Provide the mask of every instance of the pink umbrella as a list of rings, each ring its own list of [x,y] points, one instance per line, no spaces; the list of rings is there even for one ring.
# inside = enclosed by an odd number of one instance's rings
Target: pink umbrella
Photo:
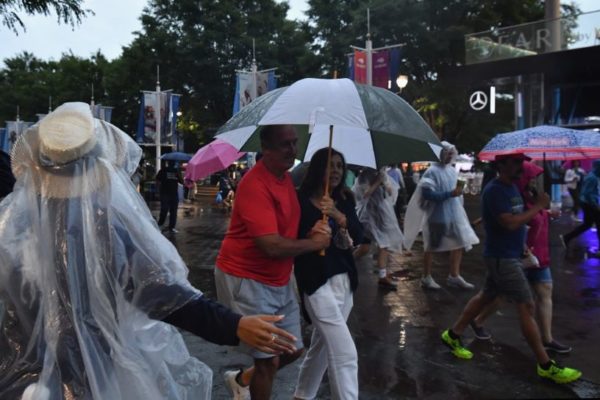
[[[214,173],[225,169],[245,154],[244,152],[240,152],[230,144],[220,139],[217,139],[209,144],[199,149],[189,162],[186,169],[185,180],[196,181],[202,179]]]

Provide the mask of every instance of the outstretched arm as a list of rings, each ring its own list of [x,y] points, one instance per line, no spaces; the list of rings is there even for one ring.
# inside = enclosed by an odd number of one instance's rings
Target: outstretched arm
[[[272,324],[281,319],[281,316],[241,316],[222,305],[204,296],[199,296],[163,319],[163,321],[192,333],[208,341],[221,345],[238,345],[240,340],[251,346],[263,352],[273,354],[292,353],[297,350],[294,345],[296,338],[282,329],[276,327]]]

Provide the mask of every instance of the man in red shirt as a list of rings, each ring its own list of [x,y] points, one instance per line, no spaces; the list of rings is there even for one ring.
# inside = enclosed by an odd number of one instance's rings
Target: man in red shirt
[[[263,157],[244,177],[238,187],[231,222],[218,256],[215,271],[217,294],[220,301],[242,315],[261,314],[283,316],[275,325],[295,336],[296,340],[295,346],[296,350],[293,354],[285,353],[284,339],[273,334],[271,341],[282,344],[280,356],[274,356],[257,349],[244,348],[254,359],[254,367],[239,373],[231,371],[225,374],[226,381],[234,393],[235,399],[245,399],[250,393],[253,400],[270,399],[272,384],[277,370],[297,359],[303,353],[299,309],[294,288],[289,284],[293,266],[293,258],[298,255],[327,248],[330,242],[330,229],[326,223],[319,221],[313,228],[312,234],[306,239],[297,239],[300,216],[300,209],[295,189],[288,171],[293,165],[297,151],[297,135],[294,128],[288,125],[272,125],[263,128],[260,135]]]

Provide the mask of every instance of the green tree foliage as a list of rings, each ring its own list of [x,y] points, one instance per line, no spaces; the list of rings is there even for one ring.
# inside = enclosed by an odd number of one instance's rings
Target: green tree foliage
[[[0,15],[3,25],[17,33],[19,28],[25,29],[25,25],[19,16],[19,11],[30,15],[37,14],[50,15],[53,11],[56,15],[59,23],[64,23],[73,26],[80,23],[83,18],[92,11],[81,8],[84,0],[0,0]]]
[[[464,34],[544,19],[544,0],[333,0],[309,0],[309,21],[315,40],[313,44],[321,60],[321,71],[327,76],[332,69],[345,71],[346,57],[351,45],[364,47],[367,30],[367,7],[371,14],[371,36],[375,47],[403,43],[401,73],[409,75],[410,81],[402,95],[418,109],[440,137],[458,142],[464,151],[476,151],[494,133],[513,129],[511,107],[506,104],[499,104],[497,116],[492,120],[483,115],[476,115],[467,108],[468,88],[454,86],[452,82],[444,81],[443,76],[447,69],[465,64]],[[572,15],[578,12],[577,7],[563,4],[563,14]]]
[[[19,104],[23,119],[34,120],[34,113],[47,111],[50,94],[54,104],[70,101],[89,101],[93,81],[96,102],[115,107],[112,121],[132,135],[138,124],[140,90],[154,90],[156,83],[156,66],[160,65],[160,87],[182,94],[182,117],[178,127],[192,146],[189,151],[208,141],[217,128],[231,116],[236,70],[249,68],[252,61],[252,39],[256,39],[256,57],[259,69],[276,67],[281,87],[308,76],[331,77],[336,70],[341,78],[346,74],[347,55],[351,45],[364,46],[367,29],[367,6],[371,11],[371,34],[375,46],[404,43],[401,73],[410,75],[410,82],[401,95],[417,108],[440,136],[458,143],[464,151],[478,150],[493,133],[512,129],[512,102],[498,99],[497,113],[493,120],[482,113],[476,114],[467,109],[468,88],[457,87],[443,80],[444,70],[464,64],[464,34],[543,19],[543,0],[308,0],[307,22],[287,20],[288,3],[272,0],[150,0],[141,16],[142,28],[117,60],[108,61],[99,52],[88,59],[65,54],[57,61],[44,61],[27,52],[6,60],[0,74],[0,121],[13,119]],[[45,13],[55,5],[80,5],[80,0],[32,1],[0,0],[0,17],[16,10]],[[562,10],[568,15],[578,13],[576,6],[565,5]],[[31,7],[45,2],[47,9],[24,8],[26,3]],[[71,22],[78,21],[83,14],[73,12]],[[64,7],[57,15],[65,15]]]
[[[88,59],[82,59],[66,53],[59,61],[42,61],[27,52],[4,61],[6,67],[0,71],[0,121],[14,119],[17,104],[21,107],[23,117],[32,121],[36,112],[45,112],[48,108],[48,96],[52,95],[55,105],[67,101],[90,101],[91,83],[94,82],[96,102],[114,107],[113,122],[132,135],[137,127],[141,90],[154,90],[156,83],[156,66],[160,64],[160,82],[162,90],[169,89],[182,95],[181,108],[184,115],[178,127],[192,146],[189,152],[208,140],[220,125],[230,117],[233,103],[236,70],[249,69],[252,62],[252,39],[256,39],[256,57],[259,69],[275,67],[280,86],[317,73],[319,60],[311,48],[312,38],[306,24],[286,19],[288,5],[274,0],[222,0],[218,2],[210,0],[151,0],[141,15],[142,27],[131,44],[124,47],[121,57],[109,62],[99,53]]]
[[[91,95],[91,85],[94,81],[97,95],[95,99],[103,101],[103,69],[109,62],[99,53],[88,59],[81,58],[70,54],[64,54],[59,61],[43,61],[26,52],[12,58],[4,60],[6,67],[0,71],[0,90],[3,94],[0,98],[0,121],[13,120],[16,115],[16,105],[20,106],[22,120],[36,121],[35,114],[48,112],[49,104],[49,98],[52,97],[52,104],[55,106],[67,101],[90,101]]]
[[[271,0],[247,0],[243,1],[225,0],[217,2],[209,0],[152,0],[142,16],[143,29],[134,42],[124,53],[122,58],[123,68],[122,72],[147,77],[154,77],[153,70],[158,62],[161,67],[161,83],[163,88],[171,88],[183,95],[183,106],[191,125],[194,121],[202,134],[199,140],[204,141],[208,135],[231,116],[236,70],[249,68],[252,61],[252,39],[256,39],[256,56],[259,68],[277,67],[280,84],[288,84],[309,74],[316,68],[316,58],[309,47],[310,38],[300,23],[286,19],[288,5]],[[139,74],[141,68],[145,73]]]
[[[332,77],[336,71],[340,77],[346,76],[347,64],[346,56],[351,50],[350,45],[364,45],[358,41],[358,37],[363,37],[367,29],[365,0],[309,0],[307,15],[309,19],[309,29],[314,41],[313,50],[317,53],[320,60],[320,73],[325,77]],[[364,14],[361,19],[361,10]]]

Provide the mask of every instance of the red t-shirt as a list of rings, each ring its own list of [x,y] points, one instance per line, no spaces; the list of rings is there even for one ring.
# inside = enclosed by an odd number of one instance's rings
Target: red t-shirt
[[[271,174],[260,160],[242,179],[236,191],[235,202],[230,225],[217,258],[216,266],[226,273],[238,277],[251,279],[272,286],[283,286],[288,283],[292,272],[293,257],[273,259],[267,256],[255,244],[254,239],[263,236],[277,234],[285,238],[296,239],[300,220],[300,207],[292,180],[287,172],[281,180]]]

